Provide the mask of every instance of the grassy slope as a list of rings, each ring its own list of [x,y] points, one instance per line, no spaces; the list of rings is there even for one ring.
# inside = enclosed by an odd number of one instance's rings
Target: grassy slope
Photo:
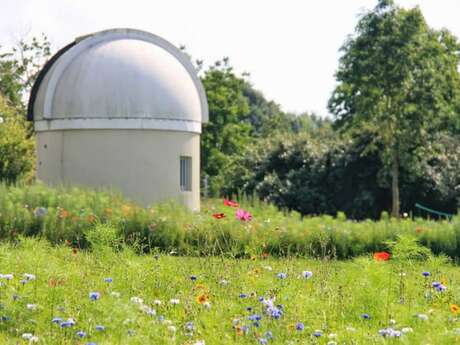
[[[20,338],[23,333],[29,332],[38,336],[41,344],[84,344],[91,341],[101,344],[193,344],[198,340],[205,340],[207,344],[256,344],[266,331],[272,331],[273,337],[268,344],[328,344],[327,334],[335,333],[339,336],[336,342],[350,344],[392,344],[393,340],[386,340],[378,334],[378,330],[387,327],[391,318],[396,320],[395,330],[411,326],[414,333],[409,333],[393,343],[410,344],[452,344],[460,340],[453,330],[460,328],[460,323],[449,309],[452,303],[460,304],[460,273],[458,268],[445,264],[439,259],[433,259],[425,263],[403,268],[404,274],[391,262],[376,262],[368,258],[358,258],[352,261],[319,261],[300,259],[276,259],[234,260],[219,258],[185,258],[169,256],[137,256],[129,250],[116,254],[107,249],[98,248],[93,253],[82,251],[73,256],[71,248],[65,246],[51,247],[44,242],[28,239],[14,247],[4,244],[0,246],[0,274],[14,273],[12,281],[1,280],[4,284],[0,289],[0,316],[8,316],[12,320],[0,322],[0,344],[28,343]],[[284,305],[284,315],[276,321],[263,314],[259,296],[276,296],[276,303]],[[262,315],[259,328],[252,326],[247,335],[240,335],[232,325],[234,319],[241,320],[238,327],[251,324],[246,317],[255,313]],[[129,299],[134,296],[142,297],[146,305],[156,310],[156,316],[149,316]],[[52,317],[75,318],[76,325],[68,329],[62,329],[56,324],[51,323]],[[428,286],[434,280],[444,280],[449,290],[438,294]],[[198,303],[195,298],[206,291],[209,295],[210,310]],[[22,286],[19,282],[23,273],[35,274],[37,279]],[[191,320],[196,328],[192,336],[186,336],[185,323]],[[100,292],[101,298],[97,301],[89,301],[90,291]],[[308,280],[299,277],[304,270],[310,270],[315,275]],[[90,334],[79,341],[75,334],[80,329]],[[429,318],[426,322],[416,317],[417,312],[427,314]],[[296,322],[304,322],[304,331],[295,331]],[[422,278],[421,271],[430,271],[433,275],[428,279]],[[311,334],[320,329],[324,335],[316,339]],[[27,309],[27,303],[38,304],[36,311]],[[168,302],[173,298],[180,299],[180,304],[173,306]],[[94,331],[97,324],[105,325],[106,331]],[[279,272],[287,273],[287,279],[276,278]],[[159,322],[159,314],[172,322]],[[153,305],[155,298],[162,301],[162,306]],[[360,316],[367,312],[371,317],[367,321]],[[114,278],[112,283],[103,282],[106,277]],[[241,293],[249,294],[249,298],[238,298]],[[199,277],[195,283],[190,278],[191,274]],[[113,297],[110,292],[120,292],[120,297]],[[229,280],[229,285],[220,284],[222,279]],[[176,326],[176,332],[170,331],[169,326]],[[432,298],[423,297],[427,292]],[[20,296],[15,301],[13,295]]]

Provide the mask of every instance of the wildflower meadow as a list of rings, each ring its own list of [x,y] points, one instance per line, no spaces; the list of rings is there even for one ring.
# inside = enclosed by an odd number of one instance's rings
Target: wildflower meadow
[[[420,219],[391,220],[384,215],[380,221],[353,222],[344,216],[303,218],[294,213],[281,212],[271,206],[245,199],[240,201],[225,199],[206,201],[200,213],[191,213],[171,202],[144,209],[110,192],[45,187],[41,185],[2,187],[0,223],[0,233],[3,240],[0,249],[0,344],[180,344],[184,345],[225,344],[453,344],[460,340],[460,274],[456,264],[460,224],[458,219],[438,222]]]
[[[16,243],[0,245],[1,274],[0,279],[0,343],[6,344],[289,344],[453,344],[460,340],[460,272],[446,257],[435,257],[417,247],[398,249],[404,241],[396,243],[391,258],[384,255],[366,256],[347,261],[294,258],[278,259],[263,255],[245,259],[180,257],[165,253],[137,254],[129,246],[116,250],[96,242],[92,251],[80,250],[74,251],[66,245],[52,246],[44,240],[21,238]]]

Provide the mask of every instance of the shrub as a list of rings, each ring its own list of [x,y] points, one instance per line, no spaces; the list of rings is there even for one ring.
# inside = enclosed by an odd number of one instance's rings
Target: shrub
[[[376,143],[377,150],[371,151],[365,149],[373,139],[369,134],[363,133],[358,137],[350,139],[333,136],[317,137],[307,134],[293,136],[285,135],[261,141],[233,160],[225,174],[226,185],[222,191],[224,195],[241,194],[255,195],[259,198],[270,201],[279,207],[297,211],[304,215],[335,214],[340,211],[354,219],[378,219],[382,212],[388,210],[391,204],[390,177],[383,173],[384,169],[378,154],[379,143]],[[433,150],[429,150],[412,165],[410,169],[401,169],[401,210],[416,213],[415,204],[420,203],[448,213],[455,213],[459,205],[460,197],[460,176],[458,172],[460,168],[460,138],[444,133],[437,133]]]

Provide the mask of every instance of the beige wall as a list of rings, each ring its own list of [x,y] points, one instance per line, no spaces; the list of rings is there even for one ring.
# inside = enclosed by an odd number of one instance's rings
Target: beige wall
[[[182,132],[146,130],[66,130],[64,131],[49,131],[37,133],[37,175],[40,180],[50,184],[82,185],[93,187],[106,187],[119,190],[128,197],[146,206],[155,202],[173,199],[178,201],[193,210],[200,210],[200,181],[199,177],[200,157],[200,134]],[[180,192],[180,156],[192,156],[192,192]]]

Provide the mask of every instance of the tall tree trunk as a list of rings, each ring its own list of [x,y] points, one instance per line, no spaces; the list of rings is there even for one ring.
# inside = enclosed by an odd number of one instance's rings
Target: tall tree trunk
[[[397,152],[393,152],[392,163],[392,173],[391,171],[392,179],[392,217],[399,218],[400,216],[400,207],[399,184],[399,158]]]

